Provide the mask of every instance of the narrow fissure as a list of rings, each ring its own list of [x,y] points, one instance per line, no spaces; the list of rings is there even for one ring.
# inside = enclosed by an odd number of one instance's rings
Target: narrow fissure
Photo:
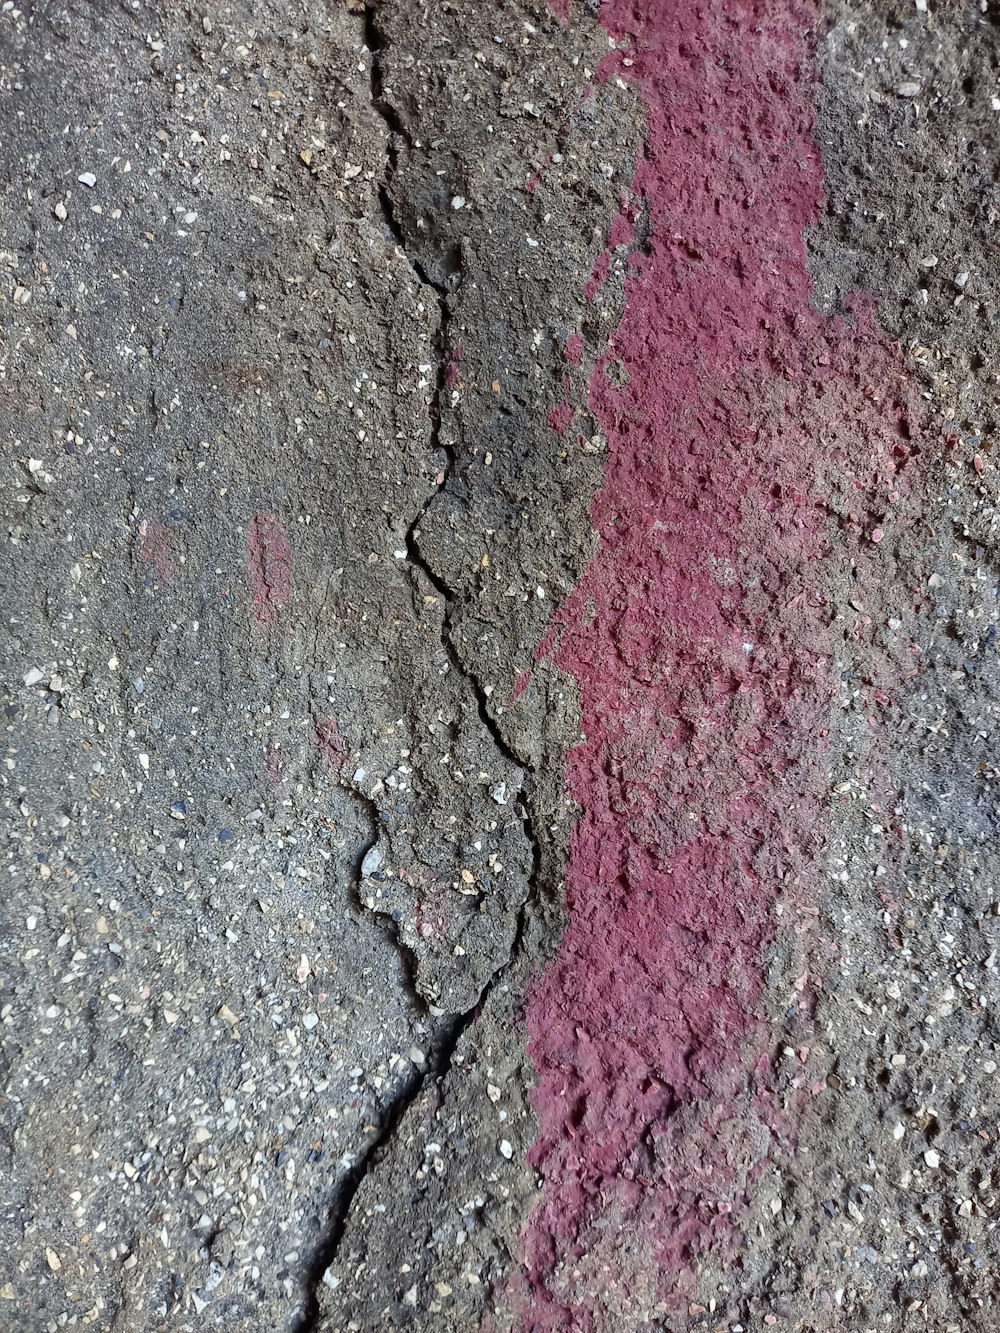
[[[293,1333],[318,1333],[320,1326],[319,1288],[343,1241],[353,1204],[361,1184],[391,1142],[409,1107],[415,1102],[430,1079],[441,1079],[450,1072],[458,1043],[479,1012],[486,999],[517,959],[522,945],[526,920],[540,880],[541,852],[530,811],[532,766],[519,758],[504,739],[487,706],[487,698],[477,678],[464,665],[451,637],[451,609],[455,594],[425,560],[419,545],[420,524],[436,492],[423,503],[405,535],[405,546],[410,564],[421,572],[440,595],[445,608],[440,635],[450,665],[468,684],[476,702],[479,717],[501,755],[521,771],[524,781],[518,811],[531,852],[532,864],[526,898],[519,909],[514,939],[507,960],[490,977],[472,1008],[441,1023],[434,1034],[425,1069],[408,1075],[381,1112],[379,1127],[369,1146],[343,1179],[328,1214],[326,1232],[306,1270],[304,1309]],[[448,289],[434,281],[411,252],[393,210],[389,188],[397,163],[396,137],[411,142],[400,116],[385,98],[379,55],[384,43],[375,16],[375,3],[365,6],[364,35],[370,55],[371,104],[387,125],[387,174],[378,193],[384,224],[424,287],[435,293],[439,314],[434,350],[436,365],[435,387],[429,410],[432,446],[445,455],[444,480],[440,489],[446,488],[456,461],[454,447],[441,440],[448,346]],[[394,928],[390,934],[415,997],[416,959]],[[360,884],[362,860],[377,840],[377,812],[371,808],[373,839],[361,850],[355,872],[355,888]],[[369,803],[362,793],[353,794]]]

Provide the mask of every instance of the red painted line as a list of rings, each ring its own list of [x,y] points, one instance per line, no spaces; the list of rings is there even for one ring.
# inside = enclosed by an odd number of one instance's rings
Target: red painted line
[[[696,1256],[739,1239],[734,1228],[768,1147],[794,1133],[768,1092],[770,1032],[764,1014],[765,954],[780,919],[791,930],[811,919],[828,824],[828,726],[835,692],[832,573],[879,558],[876,533],[891,534],[904,471],[908,394],[897,352],[861,305],[846,319],[826,319],[812,310],[803,234],[821,203],[820,160],[812,137],[813,47],[821,17],[811,4],[605,2],[601,17],[621,44],[602,74],[632,80],[645,97],[650,131],[632,188],[644,199],[654,226],[648,253],[634,256],[624,318],[607,356],[624,362],[629,384],[619,389],[599,365],[591,383],[591,405],[610,442],[604,485],[591,514],[601,545],[585,577],[560,613],[557,662],[578,680],[585,740],[567,758],[568,787],[583,811],[574,833],[566,889],[569,923],[556,958],[528,995],[526,1014],[541,1133],[531,1155],[545,1188],[524,1235],[523,1327],[533,1330],[598,1330],[692,1298]],[[606,255],[587,286],[592,295],[607,269]]]
[[[247,564],[248,580],[252,596],[251,610],[257,620],[264,623],[276,621],[279,612],[289,601],[291,596],[294,555],[285,527],[275,515],[255,514],[249,523],[247,534]]]

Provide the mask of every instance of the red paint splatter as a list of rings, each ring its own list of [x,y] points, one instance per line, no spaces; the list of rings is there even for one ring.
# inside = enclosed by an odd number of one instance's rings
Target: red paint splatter
[[[608,356],[624,363],[629,383],[620,389],[597,367],[590,403],[610,442],[605,484],[591,511],[600,551],[557,619],[563,634],[555,660],[579,682],[584,741],[567,756],[567,785],[583,811],[573,836],[566,891],[570,920],[555,961],[528,996],[529,1052],[538,1069],[539,1138],[530,1156],[546,1184],[524,1237],[526,1328],[597,1330],[692,1294],[692,1259],[712,1243],[724,1248],[764,1157],[761,1144],[790,1142],[765,1086],[773,1037],[763,1015],[764,961],[780,899],[789,929],[808,928],[828,824],[827,739],[834,693],[832,575],[851,557],[862,571],[877,552],[863,534],[898,522],[889,497],[900,485],[899,432],[907,395],[896,353],[861,305],[848,320],[826,320],[812,310],[803,232],[817,217],[821,196],[818,154],[812,138],[810,53],[799,36],[820,18],[809,3],[643,4],[607,0],[601,15],[615,36],[631,35],[628,67],[613,56],[605,73],[633,79],[644,92],[650,129],[633,185],[653,220],[648,253],[634,255],[625,314]],[[589,293],[607,276],[607,253],[587,284]]]
[[[569,376],[563,376],[563,401],[550,411],[548,415],[548,422],[550,426],[559,436],[563,437],[575,415],[575,411],[570,399],[573,386]]]
[[[315,739],[317,747],[330,770],[338,775],[342,771],[347,755],[347,742],[340,733],[338,717],[332,716],[318,721],[315,728]]]
[[[448,388],[453,387],[458,379],[460,368],[460,364],[463,358],[465,349],[463,341],[457,344],[452,353],[452,357],[445,370],[445,383]]]
[[[532,680],[535,667],[545,660],[552,657],[558,636],[558,625],[553,623],[545,633],[535,652],[533,660],[533,666],[519,675],[512,689],[508,702],[508,706],[514,704],[527,689]]]
[[[632,241],[634,230],[632,219],[625,210],[623,204],[623,209],[614,221],[609,234],[608,245],[608,250],[614,250],[621,246],[628,246]]]
[[[565,358],[574,365],[581,366],[583,361],[584,343],[583,338],[581,334],[577,333],[570,336],[567,340],[565,350]]]
[[[584,293],[587,300],[593,301],[606,282],[610,274],[611,264],[611,250],[605,250],[595,263],[592,273],[584,288]]]
[[[247,534],[247,560],[248,580],[253,596],[251,610],[257,620],[264,623],[276,621],[279,612],[289,601],[291,596],[294,555],[285,527],[275,515],[257,514],[250,521]]]
[[[139,559],[145,563],[152,565],[160,582],[170,582],[177,576],[177,568],[171,555],[172,537],[169,529],[160,521],[143,519],[138,525],[139,539]]]
[[[516,680],[511,693],[509,702],[513,703],[523,694],[530,684],[532,676],[532,671],[528,670],[521,673]]]
[[[574,411],[570,403],[564,402],[551,410],[548,416],[549,425],[562,437],[574,417]]]
[[[552,624],[543,636],[537,648],[534,660],[536,664],[551,656],[558,640],[559,629],[558,625]]]

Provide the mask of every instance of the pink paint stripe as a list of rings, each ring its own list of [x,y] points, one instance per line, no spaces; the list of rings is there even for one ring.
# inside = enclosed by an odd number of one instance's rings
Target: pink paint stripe
[[[810,4],[609,3],[601,11],[615,37],[634,39],[627,66],[614,57],[605,71],[635,81],[645,96],[650,132],[633,187],[649,206],[655,236],[629,282],[626,313],[610,354],[625,363],[629,385],[619,390],[598,367],[590,401],[610,440],[606,477],[591,514],[602,543],[583,581],[561,612],[558,661],[579,683],[585,741],[568,756],[568,786],[583,812],[573,838],[566,893],[570,920],[556,959],[527,999],[528,1048],[541,1076],[535,1099],[541,1133],[530,1157],[546,1183],[524,1239],[523,1325],[533,1330],[605,1328],[606,1317],[648,1319],[660,1304],[690,1299],[696,1254],[724,1240],[760,1166],[761,1146],[785,1131],[767,1093],[769,1033],[763,1010],[765,950],[774,937],[777,905],[791,930],[809,913],[826,836],[828,730],[833,693],[832,572],[874,550],[860,539],[892,525],[906,393],[896,353],[860,307],[850,321],[823,319],[812,310],[803,236],[821,202],[819,157],[812,136],[810,49],[804,34],[820,20]]]
[[[247,535],[247,562],[248,580],[252,595],[251,610],[256,619],[263,623],[275,622],[279,612],[291,598],[294,555],[285,527],[275,515],[255,514],[249,523]]]

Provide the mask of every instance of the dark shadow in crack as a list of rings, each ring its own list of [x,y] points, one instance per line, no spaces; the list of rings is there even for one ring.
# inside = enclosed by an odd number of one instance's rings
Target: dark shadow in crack
[[[407,1075],[380,1114],[380,1120],[367,1151],[348,1169],[329,1208],[322,1239],[305,1268],[305,1305],[292,1333],[320,1333],[319,1290],[344,1238],[355,1199],[363,1181],[386,1153],[406,1113],[431,1079],[442,1080],[450,1072],[458,1043],[468,1027],[475,1021],[488,995],[517,959],[522,948],[527,914],[531,910],[540,876],[541,852],[529,810],[529,786],[532,770],[509,748],[487,708],[487,698],[479,682],[463,663],[451,638],[451,611],[455,595],[425,559],[419,545],[420,525],[433,496],[422,505],[406,535],[406,551],[411,567],[420,571],[441,596],[445,609],[441,629],[442,644],[452,669],[470,685],[481,722],[499,751],[526,779],[517,808],[532,855],[528,892],[520,908],[510,955],[486,983],[475,1005],[466,1012],[443,1019],[436,1028],[425,1068]],[[366,4],[364,32],[371,59],[371,104],[387,124],[388,168],[379,196],[384,225],[426,289],[437,294],[439,320],[435,343],[436,377],[433,397],[429,409],[432,446],[445,455],[444,489],[455,467],[455,449],[441,439],[442,405],[445,399],[448,352],[449,297],[461,283],[460,255],[444,256],[448,286],[434,281],[413,254],[394,214],[389,188],[397,161],[397,138],[411,146],[411,139],[397,111],[386,101],[379,57],[383,43],[377,22],[375,2]],[[402,940],[391,919],[385,924],[401,959],[411,1000],[425,1005],[416,988],[416,958]],[[373,837],[360,852],[351,891],[357,909],[364,910],[359,891],[364,858],[377,843],[377,813],[365,795],[351,788],[353,795],[368,804]]]

